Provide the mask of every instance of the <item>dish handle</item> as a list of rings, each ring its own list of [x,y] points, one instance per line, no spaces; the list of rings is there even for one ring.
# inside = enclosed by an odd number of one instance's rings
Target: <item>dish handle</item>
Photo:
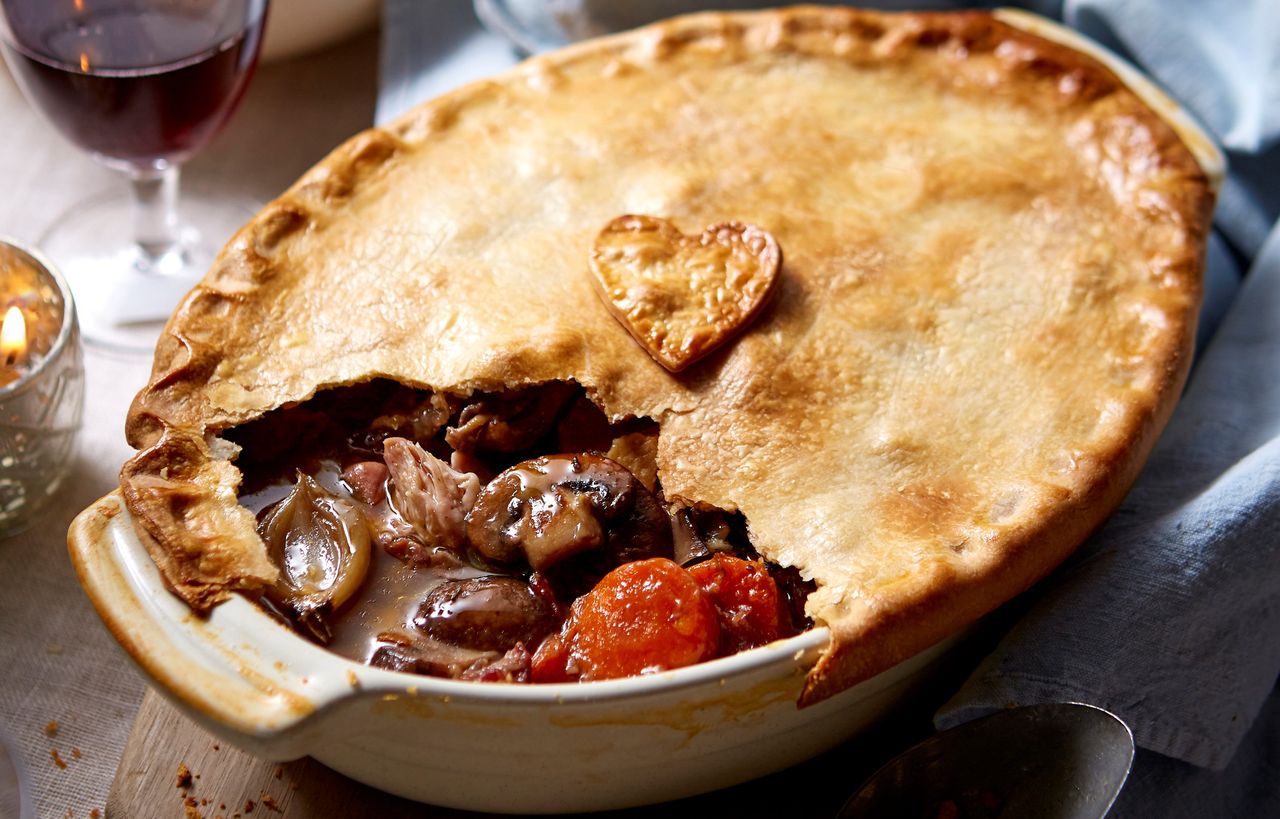
[[[76,517],[67,533],[70,556],[81,583],[106,627],[136,664],[151,678],[160,692],[206,730],[260,757],[281,761],[306,755],[299,728],[324,704],[331,704],[352,690],[330,672],[309,673],[305,645],[300,658],[297,638],[238,595],[216,608],[208,618],[198,615],[167,590],[158,570],[133,529],[132,519],[118,490],[96,501]],[[248,624],[260,638],[255,646],[230,643],[227,636]],[[272,661],[263,656],[278,646],[285,652]]]

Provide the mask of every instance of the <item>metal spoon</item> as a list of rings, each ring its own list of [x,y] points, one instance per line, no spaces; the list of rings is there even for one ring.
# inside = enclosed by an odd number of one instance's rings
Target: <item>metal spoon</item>
[[[884,817],[1035,817],[1039,819],[1101,819],[1108,813],[1129,773],[1134,755],[1133,737],[1128,727],[1116,716],[1100,708],[1076,703],[1052,703],[1008,709],[940,732],[896,757],[873,775],[839,812],[837,819],[865,819]]]

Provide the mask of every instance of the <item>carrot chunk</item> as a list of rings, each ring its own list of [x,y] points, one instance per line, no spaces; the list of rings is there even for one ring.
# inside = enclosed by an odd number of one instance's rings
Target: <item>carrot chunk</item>
[[[763,563],[719,554],[688,569],[718,610],[722,639],[720,650],[725,655],[760,646],[789,635],[792,630],[783,596]]]
[[[576,600],[560,633],[545,640],[533,659],[532,678],[540,682],[568,680],[603,680],[649,673],[688,666],[717,656],[720,640],[717,610],[692,575],[670,559],[654,558],[627,563],[608,573],[591,591]]]

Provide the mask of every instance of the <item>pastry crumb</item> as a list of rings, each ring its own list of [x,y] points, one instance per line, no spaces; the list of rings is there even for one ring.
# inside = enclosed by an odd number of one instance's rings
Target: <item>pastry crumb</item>
[[[50,720],[44,727],[44,733],[49,737],[53,737],[57,735],[59,730],[59,723],[55,720]]]
[[[282,808],[278,806],[274,799],[270,794],[263,792],[260,796],[260,803],[265,807],[279,813],[283,813]]]
[[[247,798],[243,807],[243,812],[246,814],[252,813],[256,806],[253,800]]]
[[[191,787],[193,783],[192,774],[186,763],[180,763],[176,772],[176,788],[185,790]]]
[[[274,775],[277,780],[282,779],[283,773],[283,766],[277,766],[274,771]]]
[[[90,819],[100,819],[101,813],[98,808],[92,808],[89,814]]]
[[[61,757],[57,749],[50,749],[50,754],[53,761],[56,766],[61,769],[65,769],[68,767],[65,761]]]
[[[73,747],[71,751],[72,757],[77,760],[81,759],[82,755],[81,751],[77,747]]]

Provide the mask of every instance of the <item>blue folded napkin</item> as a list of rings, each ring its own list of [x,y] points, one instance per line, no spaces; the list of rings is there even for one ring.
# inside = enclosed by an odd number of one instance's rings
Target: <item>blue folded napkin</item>
[[[1141,750],[1113,817],[1280,816],[1280,696],[1272,696],[1280,666],[1280,228],[1280,11],[1273,0],[1028,0],[1021,3],[955,3],[969,6],[1020,5],[1065,21],[1140,66],[1201,120],[1227,150],[1232,171],[1222,190],[1207,259],[1206,295],[1197,342],[1200,354],[1183,400],[1139,480],[1117,513],[1066,565],[1029,594],[1029,608],[937,717],[941,727],[1008,705],[1060,700],[1082,701],[1108,708],[1130,723]],[[476,34],[473,17],[455,33],[460,4],[424,4],[416,0],[387,0],[380,121],[455,83],[499,70],[515,61],[510,53],[494,51],[497,38]],[[540,0],[478,0],[498,26],[519,25],[522,16],[543,11]],[[525,47],[554,46],[562,35],[551,25],[526,29]],[[938,7],[947,1],[869,3],[878,7]],[[672,0],[652,0],[652,10],[671,11]],[[609,8],[608,4],[575,0],[584,10]],[[634,2],[626,13],[643,16],[646,3]],[[444,44],[445,54],[425,50],[423,42]]]

